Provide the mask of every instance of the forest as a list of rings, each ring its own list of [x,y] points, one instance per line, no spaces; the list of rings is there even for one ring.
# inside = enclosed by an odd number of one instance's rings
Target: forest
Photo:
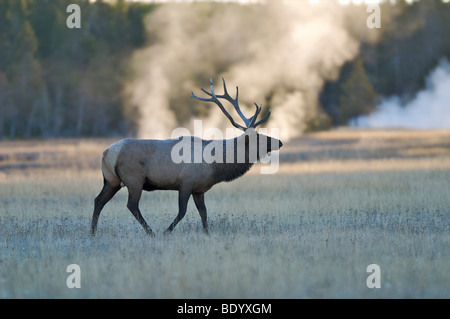
[[[130,63],[133,53],[141,48],[151,46],[158,41],[158,36],[146,30],[145,19],[152,19],[151,13],[163,4],[117,1],[113,2],[95,1],[75,1],[81,8],[81,29],[75,30],[66,26],[68,0],[0,0],[0,139],[8,140],[34,138],[73,137],[96,137],[136,135],[139,109],[134,106],[125,89],[126,85],[134,75]],[[320,113],[316,118],[310,118],[306,130],[318,130],[347,124],[351,118],[372,112],[382,96],[397,95],[406,101],[425,85],[425,78],[443,56],[450,59],[450,5],[440,0],[414,2],[410,4],[400,1],[394,6],[389,3],[382,3],[380,7],[392,13],[393,18],[383,24],[378,41],[361,41],[358,54],[342,66],[337,79],[327,79],[318,96]],[[179,110],[185,118],[199,115],[195,105],[176,100],[170,105],[173,111]],[[226,4],[214,3],[211,10],[218,10]],[[186,100],[191,92],[187,91]]]
[[[124,113],[124,101],[121,88],[127,77],[127,58],[135,48],[143,45],[145,38],[143,23],[143,18],[152,6],[119,1],[115,4],[100,2],[78,1],[82,12],[81,19],[82,28],[78,30],[69,29],[66,24],[67,17],[66,8],[69,2],[62,0],[0,0],[0,138],[7,139],[38,137],[46,138],[53,137],[102,136],[126,133],[133,120],[132,115]]]

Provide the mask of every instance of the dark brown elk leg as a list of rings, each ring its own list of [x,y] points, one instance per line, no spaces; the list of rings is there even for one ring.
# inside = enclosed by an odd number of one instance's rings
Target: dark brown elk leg
[[[203,228],[206,234],[209,234],[208,230],[207,217],[207,212],[206,207],[204,201],[204,193],[199,194],[197,193],[198,194],[193,194],[193,198],[196,206],[199,212],[201,219]]]
[[[116,186],[112,186],[105,178],[104,183],[104,185],[101,191],[97,197],[95,198],[94,205],[94,210],[91,225],[90,233],[93,237],[94,236],[96,231],[99,217],[101,211],[107,202],[121,189],[120,185]]]
[[[154,235],[153,231],[152,230],[148,225],[142,216],[140,211],[139,208],[139,201],[142,193],[142,189],[138,189],[128,188],[129,195],[128,198],[127,207],[131,212],[139,223],[142,225],[145,230],[147,234],[153,237]]]
[[[164,232],[164,234],[168,234],[171,233],[179,221],[185,216],[187,208],[188,201],[190,197],[191,193],[191,190],[181,189],[179,191],[179,196],[178,200],[179,204],[179,210],[178,214],[174,220],[170,225]]]

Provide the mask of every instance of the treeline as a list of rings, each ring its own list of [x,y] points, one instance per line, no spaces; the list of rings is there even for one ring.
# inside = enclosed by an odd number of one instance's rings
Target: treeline
[[[381,26],[382,37],[375,43],[362,43],[359,56],[345,65],[341,70],[340,76],[337,81],[327,83],[320,95],[320,103],[323,109],[330,118],[330,125],[345,125],[353,118],[359,115],[367,114],[374,110],[381,97],[396,95],[406,102],[414,97],[417,91],[424,88],[427,74],[438,65],[440,58],[447,57],[450,61],[450,4],[439,0],[423,0],[410,4],[399,0],[395,6],[391,6],[388,2],[384,2],[381,7],[381,13],[391,10],[392,17],[386,24]]]
[[[0,0],[0,139],[122,135],[135,133],[137,113],[127,102],[123,87],[129,79],[129,61],[133,52],[148,43],[143,18],[153,9],[155,5],[118,0],[114,3],[88,0],[75,1],[81,8],[81,29],[69,29],[65,23],[69,14],[65,10],[71,2],[66,0]],[[323,113],[318,121],[312,121],[309,129],[314,129],[347,124],[350,119],[358,115],[370,113],[375,107],[381,96],[397,95],[406,100],[423,87],[426,75],[437,65],[440,58],[450,56],[450,4],[437,0],[423,0],[410,5],[400,1],[394,7],[387,2],[383,3],[382,10],[393,10],[392,19],[381,27],[382,36],[376,43],[362,43],[359,56],[344,65],[337,81],[325,83],[319,99]],[[170,105],[175,109],[186,105]]]
[[[68,29],[66,22],[69,15],[65,10],[71,2],[63,0],[0,0],[0,138],[60,137],[77,136],[102,136],[123,133],[130,130],[133,114],[125,114],[122,86],[127,76],[126,61],[133,51],[145,43],[145,31],[142,18],[153,8],[149,5],[126,3],[120,0],[114,5],[102,2],[76,1],[80,8],[82,29]]]

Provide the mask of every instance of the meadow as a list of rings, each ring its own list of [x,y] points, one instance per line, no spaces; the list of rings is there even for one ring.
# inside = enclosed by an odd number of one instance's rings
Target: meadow
[[[101,189],[103,181],[100,169],[101,153],[114,139],[95,139],[0,142],[0,298],[450,298],[450,131],[368,130],[337,130],[328,132],[311,133],[286,143],[280,153],[280,166],[277,174],[261,175],[258,164],[246,175],[232,182],[217,185],[205,195],[210,235],[203,234],[199,215],[191,198],[186,216],[168,237],[161,234],[177,214],[177,192],[159,191],[143,194],[140,204],[142,214],[157,235],[151,239],[126,208],[127,189],[122,189],[105,207],[100,216],[96,238],[88,235],[94,199]],[[69,289],[66,284],[68,264],[79,264],[81,271],[81,288]],[[381,271],[381,288],[368,288],[366,284],[369,264],[378,264]]]

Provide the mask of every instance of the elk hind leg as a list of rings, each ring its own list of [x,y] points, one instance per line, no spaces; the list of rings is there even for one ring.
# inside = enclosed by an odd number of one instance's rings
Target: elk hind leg
[[[91,225],[90,233],[93,237],[96,231],[98,222],[99,216],[102,210],[105,205],[121,188],[120,184],[114,187],[108,180],[104,179],[104,183],[103,187],[101,191],[94,201],[94,210]]]

